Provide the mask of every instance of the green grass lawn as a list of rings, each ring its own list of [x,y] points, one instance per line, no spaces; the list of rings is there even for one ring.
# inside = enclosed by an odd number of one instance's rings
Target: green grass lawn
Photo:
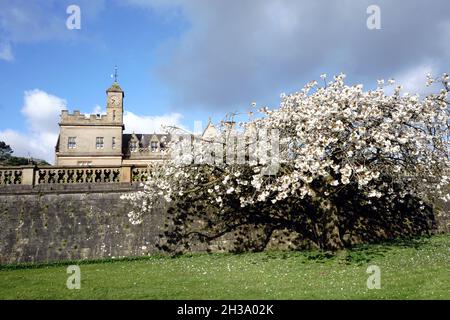
[[[357,247],[351,250],[342,251],[333,256],[316,251],[294,252],[272,252],[240,254],[198,254],[181,256],[174,258],[157,256],[131,260],[95,262],[83,262],[79,264],[81,271],[81,290],[70,290],[66,288],[66,265],[20,266],[0,266],[0,299],[450,299],[450,235],[440,235],[429,238]],[[366,282],[369,275],[366,270],[369,265],[378,265],[381,270],[381,289],[367,289]]]

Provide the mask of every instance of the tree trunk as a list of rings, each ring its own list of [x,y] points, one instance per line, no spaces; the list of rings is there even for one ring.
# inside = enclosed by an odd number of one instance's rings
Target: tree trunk
[[[322,200],[320,207],[322,212],[323,218],[323,226],[321,238],[321,247],[326,250],[336,251],[337,250],[343,248],[343,243],[340,235],[339,226],[339,215],[338,208],[329,200]]]

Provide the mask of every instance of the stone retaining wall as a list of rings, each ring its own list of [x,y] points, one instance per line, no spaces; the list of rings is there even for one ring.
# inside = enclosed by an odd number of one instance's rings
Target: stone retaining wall
[[[128,220],[127,214],[130,210],[130,204],[120,198],[121,194],[138,190],[139,183],[111,183],[69,184],[71,183],[28,185],[16,185],[0,186],[0,264],[31,262],[46,262],[62,260],[97,259],[112,257],[139,256],[157,252],[156,246],[159,242],[166,217],[165,209],[156,210],[145,217],[141,225],[134,226]],[[441,213],[437,217],[439,232],[450,232],[450,208],[448,203],[439,205]],[[227,235],[210,246],[212,250],[228,245],[232,239],[232,235]],[[193,251],[203,251],[207,249],[203,243],[192,244]],[[283,248],[274,241],[270,248]]]
[[[164,222],[164,211],[155,212],[147,217],[142,225],[134,226],[129,223],[127,215],[130,209],[129,204],[119,198],[122,193],[136,190],[138,186],[130,184],[97,184],[87,186],[73,185],[43,186],[28,189],[24,186],[10,187],[6,190],[0,190],[0,263],[38,262],[75,259],[95,259],[108,257],[139,256],[156,250],[155,245],[159,238],[159,230]]]

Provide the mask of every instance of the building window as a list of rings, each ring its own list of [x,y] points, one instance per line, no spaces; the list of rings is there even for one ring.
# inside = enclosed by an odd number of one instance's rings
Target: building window
[[[113,121],[117,120],[116,119],[116,112],[117,111],[113,110]]]
[[[156,141],[152,141],[151,144],[151,152],[156,152],[158,148],[158,142]]]
[[[76,137],[68,137],[68,147],[69,149],[73,149],[76,148]]]
[[[136,152],[137,150],[137,142],[134,142],[134,141],[130,143],[130,152]]]
[[[114,137],[112,137],[112,148],[115,149],[116,147],[116,138]]]
[[[96,140],[96,148],[99,149],[103,149],[104,147],[104,138],[102,137],[97,137]]]

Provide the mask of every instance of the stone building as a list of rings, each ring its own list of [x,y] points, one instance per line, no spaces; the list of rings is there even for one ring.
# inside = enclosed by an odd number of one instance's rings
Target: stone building
[[[72,113],[63,109],[60,119],[60,132],[55,149],[56,153],[55,166],[111,166],[147,164],[164,160],[167,156],[162,152],[170,136],[163,134],[148,134],[140,133],[124,134],[123,109],[124,92],[116,81],[106,90],[107,98],[106,114],[95,114],[87,116],[76,110]],[[210,123],[207,127],[208,133],[215,130]]]

